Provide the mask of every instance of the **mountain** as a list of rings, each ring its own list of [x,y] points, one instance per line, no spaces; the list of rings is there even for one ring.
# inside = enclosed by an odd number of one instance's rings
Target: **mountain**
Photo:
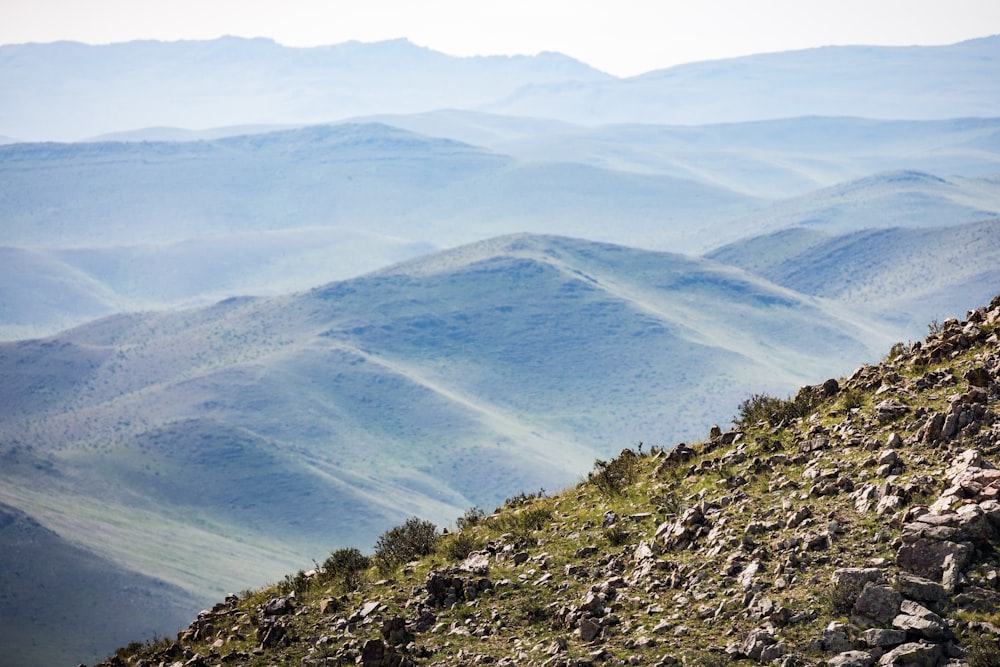
[[[994,217],[1000,208],[996,178],[946,175],[995,171],[997,120],[890,122],[820,118],[695,128],[625,126],[590,130],[534,119],[505,119],[481,114],[444,112],[385,119],[411,128],[401,129],[378,123],[345,123],[186,142],[103,142],[83,144],[18,144],[0,148],[0,176],[5,186],[0,202],[0,251],[10,260],[0,264],[0,339],[44,336],[112,312],[194,306],[241,294],[273,295],[355,276],[438,249],[521,231],[582,237],[654,250],[701,253],[742,238],[810,221],[835,231],[873,226],[938,226]],[[789,199],[764,200],[738,192],[763,191],[776,195],[827,182],[836,183]],[[412,129],[485,141],[522,157],[416,132]],[[951,170],[940,175],[908,169],[868,174],[881,166],[932,164]],[[835,180],[855,172],[865,176],[848,182]]]
[[[623,441],[688,439],[729,415],[754,386],[787,393],[805,374],[838,374],[896,338],[897,331],[715,262],[570,239],[520,235],[467,246],[362,277],[283,297],[231,299],[204,309],[113,316],[47,339],[0,344],[0,448],[27,457],[28,465],[0,468],[4,501],[76,545],[195,595],[220,595],[264,581],[338,544],[370,543],[386,525],[415,514],[442,522],[468,506],[497,504],[514,488],[558,488],[577,479],[595,458],[606,456]]]
[[[311,48],[288,48],[267,39],[225,37],[213,40],[165,42],[140,41],[103,45],[68,43],[0,45],[0,132],[29,141],[73,141],[104,134],[148,127],[206,128],[239,124],[312,124],[372,113],[404,113],[454,107],[467,108],[502,98],[523,86],[558,81],[598,81],[613,78],[561,54],[547,53],[531,56],[452,57],[400,40],[371,43],[354,42]]]
[[[640,123],[696,125],[811,116],[850,116],[886,119],[934,119],[995,116],[1000,104],[1000,86],[997,82],[1000,37],[989,37],[946,46],[920,47],[847,46],[765,54],[678,66],[620,80],[557,53],[543,53],[536,56],[455,58],[399,40],[369,44],[355,42],[307,49],[285,47],[268,40],[227,37],[209,41],[154,42],[144,41],[96,46],[67,42],[0,46],[0,133],[33,141],[71,141],[119,132],[161,127],[200,129],[235,125],[314,124],[361,116],[459,109],[555,119],[585,125]]]
[[[914,121],[818,116],[698,126],[635,124],[586,127],[553,120],[449,110],[405,115],[380,115],[361,120],[385,124],[426,135],[446,138],[482,146],[527,162],[574,162],[619,171],[668,175],[726,188],[757,197],[783,199],[886,172],[908,170],[963,177],[988,177],[1000,171],[1000,119],[978,118]]]
[[[882,47],[878,46],[840,46],[774,53],[681,65],[626,79],[601,81],[567,81],[528,85],[500,101],[478,107],[492,113],[553,118],[585,125],[640,123],[696,125],[813,116],[848,116],[883,119],[937,119],[995,116],[1000,103],[1000,35],[943,46]]]
[[[198,304],[238,294],[275,294],[361,274],[422,253],[526,229],[657,248],[683,249],[707,241],[715,233],[702,223],[747,210],[754,199],[713,186],[666,176],[619,172],[573,163],[526,163],[470,145],[419,135],[378,124],[345,124],[192,142],[53,144],[19,144],[0,148],[1,215],[0,244],[17,262],[0,266],[8,290],[0,307],[0,334],[9,339],[21,334],[44,335],[103,313]],[[58,305],[69,293],[85,296],[67,309]],[[18,270],[23,265],[37,266],[39,271]],[[41,296],[26,302],[24,294]]]
[[[73,664],[83,660],[92,663],[107,657],[109,646],[124,645],[136,637],[150,638],[184,627],[190,619],[191,609],[208,604],[211,597],[197,597],[164,582],[133,572],[68,542],[18,510],[0,503],[0,600],[0,642],[3,646],[0,665],[8,666]],[[7,450],[4,459],[4,467],[21,465],[25,462],[20,453]]]
[[[937,318],[957,296],[974,301],[984,302],[1000,282],[1000,218],[946,227],[865,229],[860,231],[838,234],[821,231],[806,225],[740,241],[709,253],[707,257],[745,270],[800,293],[844,303],[908,327]]]
[[[712,429],[706,439],[669,448],[633,446],[595,464],[587,477],[553,495],[520,493],[489,514],[473,508],[457,519],[458,530],[442,535],[433,524],[415,517],[383,533],[372,552],[338,548],[318,567],[288,574],[282,582],[221,600],[175,637],[123,647],[99,667],[167,664],[188,657],[203,664],[474,665],[577,667],[600,665],[742,665],[983,667],[1000,662],[998,555],[1000,540],[1000,427],[995,410],[1000,386],[1000,296],[959,320],[951,318],[920,343],[894,346],[880,364],[862,366],[849,376],[805,386],[786,400],[759,393],[742,405],[732,430]]]
[[[835,233],[900,226],[911,228],[932,227],[981,221],[1000,215],[1000,180],[996,175],[972,179],[953,176],[944,177],[914,170],[900,170],[880,173],[850,181],[761,207],[749,215],[730,221],[730,238],[797,226]]]

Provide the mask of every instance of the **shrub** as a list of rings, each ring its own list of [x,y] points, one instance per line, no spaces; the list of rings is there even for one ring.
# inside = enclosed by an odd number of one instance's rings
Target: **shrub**
[[[522,509],[505,511],[490,519],[488,524],[503,532],[508,532],[521,535],[537,530],[543,529],[551,521],[553,513],[552,509],[544,507],[527,507]]]
[[[739,407],[739,414],[733,421],[737,426],[746,427],[752,426],[760,422],[764,422],[772,426],[777,426],[784,422],[808,416],[823,399],[822,387],[805,386],[800,389],[795,396],[784,400],[765,394],[755,394],[742,402]]]
[[[352,591],[357,589],[363,579],[363,573],[371,565],[371,559],[363,554],[356,548],[342,548],[335,551],[325,560],[322,566],[324,580],[333,581],[342,586],[345,591]]]
[[[462,531],[479,524],[485,517],[485,512],[478,507],[472,507],[466,511],[464,515],[456,520],[457,530]]]
[[[421,556],[429,555],[434,549],[439,538],[436,527],[433,523],[413,517],[400,526],[396,526],[380,536],[375,546],[374,560],[380,571],[387,574],[400,565]]]
[[[609,461],[596,460],[594,471],[588,474],[588,481],[593,484],[605,495],[620,495],[632,484],[636,481],[638,474],[638,457],[635,452],[629,449],[624,449],[618,457]]]
[[[967,645],[966,649],[967,651],[966,661],[969,667],[994,667],[1000,664],[1000,647],[995,638],[991,638],[981,634],[975,636]]]
[[[448,559],[458,561],[464,560],[471,553],[478,550],[481,546],[480,542],[468,532],[451,533],[445,536],[440,540],[437,550],[439,554]]]

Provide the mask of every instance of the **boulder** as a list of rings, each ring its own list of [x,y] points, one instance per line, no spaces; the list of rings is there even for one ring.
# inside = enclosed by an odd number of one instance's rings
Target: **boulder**
[[[964,568],[969,562],[971,555],[970,546],[945,540],[934,540],[922,537],[907,544],[903,544],[899,549],[897,555],[897,565],[904,571],[937,581],[941,581],[946,559],[951,557],[959,568]]]
[[[893,627],[910,635],[932,640],[946,640],[952,637],[952,632],[943,619],[932,611],[913,601],[905,600],[901,603],[900,614],[895,617],[892,622]]]
[[[875,658],[868,651],[852,650],[841,653],[826,661],[827,667],[869,667],[875,664]]]
[[[941,645],[922,642],[911,642],[899,646],[885,654],[881,657],[878,664],[882,666],[931,667],[936,667],[942,654]]]
[[[854,613],[874,621],[879,624],[888,624],[899,614],[903,596],[897,591],[887,586],[874,585],[869,583],[865,587],[855,603],[853,609]]]

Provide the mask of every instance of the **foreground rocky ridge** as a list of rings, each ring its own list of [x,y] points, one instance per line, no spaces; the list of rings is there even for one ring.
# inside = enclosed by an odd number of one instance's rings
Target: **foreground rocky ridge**
[[[1000,469],[1000,423],[995,412],[1000,393],[1000,296],[989,305],[936,327],[924,342],[895,346],[882,364],[862,367],[849,378],[804,388],[786,401],[758,395],[745,401],[735,430],[713,429],[708,441],[666,449],[624,450],[616,460],[598,463],[586,481],[555,496],[521,494],[487,518],[472,511],[459,521],[463,530],[440,537],[430,554],[401,566],[343,568],[332,561],[263,590],[234,595],[203,613],[179,637],[121,648],[104,666],[329,665],[399,666],[404,665],[729,665],[1000,665]]]

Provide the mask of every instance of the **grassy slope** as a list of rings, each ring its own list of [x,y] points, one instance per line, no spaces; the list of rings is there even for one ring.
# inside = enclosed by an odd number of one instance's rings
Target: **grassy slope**
[[[975,446],[994,464],[1000,456],[1000,431],[995,421],[1000,298],[994,300],[977,343],[955,346],[964,323],[950,323],[920,348],[898,349],[879,365],[862,367],[832,395],[779,422],[750,418],[736,431],[695,444],[689,460],[667,462],[664,452],[623,452],[604,473],[597,466],[591,478],[550,497],[513,499],[491,516],[441,540],[433,552],[401,567],[363,572],[357,584],[342,585],[336,572],[290,576],[280,585],[245,594],[215,608],[235,625],[211,648],[215,635],[199,639],[196,622],[189,633],[145,651],[121,650],[118,655],[130,666],[143,657],[163,658],[186,649],[211,659],[235,660],[247,665],[321,661],[325,664],[351,664],[369,640],[380,640],[381,622],[399,615],[414,634],[414,644],[394,649],[421,664],[569,665],[574,664],[731,664],[725,651],[738,647],[752,630],[767,625],[797,664],[820,665],[838,651],[824,652],[820,642],[830,621],[843,622],[856,647],[866,626],[851,618],[830,585],[836,567],[881,567],[892,580],[901,526],[908,509],[932,502],[949,484],[944,473],[959,452]],[[956,611],[952,597],[940,610],[955,630],[958,644],[982,665],[996,654],[995,638],[977,639],[988,623],[999,625],[995,576],[1000,563],[988,537],[983,539],[960,587],[980,586],[991,603],[977,610]],[[970,389],[964,373],[982,366],[992,368],[987,415],[976,431],[928,442],[921,431],[930,414],[946,412],[953,397]],[[426,606],[424,582],[432,571],[477,579],[454,568],[466,552],[486,549],[492,589],[452,607]],[[295,614],[277,619],[286,631],[285,640],[262,645],[261,609],[266,600],[295,591]],[[592,591],[608,598],[599,636],[592,642],[580,639],[572,619]],[[653,534],[695,508],[705,514],[688,546],[681,547]],[[883,515],[856,502],[865,483],[884,484],[902,499],[900,507]],[[886,480],[875,463],[891,434],[897,434],[901,469]],[[878,417],[877,403],[901,400],[907,414],[888,420]],[[852,483],[818,491],[825,475]],[[800,523],[789,520],[804,509],[808,518]]]

